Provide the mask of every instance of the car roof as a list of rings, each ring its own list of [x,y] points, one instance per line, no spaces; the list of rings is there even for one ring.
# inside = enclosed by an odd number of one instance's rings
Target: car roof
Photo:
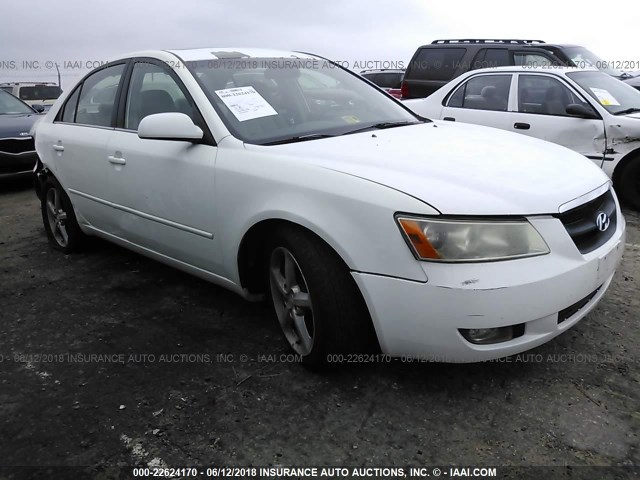
[[[540,66],[536,67],[522,66],[503,66],[501,67],[494,67],[471,70],[465,73],[465,75],[469,74],[486,73],[496,72],[503,73],[529,73],[533,72],[538,73],[550,73],[563,75],[567,73],[583,71],[593,72],[597,72],[601,71],[594,67],[583,68],[560,66]]]
[[[258,58],[286,58],[309,59],[321,59],[322,57],[302,52],[288,51],[274,49],[231,47],[210,47],[206,48],[177,49],[161,50],[148,50],[131,52],[112,57],[109,62],[124,60],[137,57],[149,57],[163,59],[176,57],[185,62],[203,61],[212,60]]]
[[[403,69],[394,69],[388,68],[390,69],[368,69],[360,71],[360,74],[381,73],[403,73],[406,71]]]
[[[0,86],[58,86],[57,83],[53,82],[30,82],[27,81],[23,82],[6,82],[0,83]]]
[[[258,48],[218,48],[213,47],[209,48],[183,49],[167,50],[186,61],[191,60],[226,59],[257,58],[315,58],[315,56],[300,52]]]
[[[495,47],[504,47],[519,48],[523,47],[530,48],[570,48],[581,47],[580,45],[572,44],[566,44],[548,43],[542,40],[502,39],[489,40],[487,39],[438,39],[429,44],[422,45],[418,49],[427,48],[440,48],[444,46],[454,47],[458,47],[462,46],[466,47],[471,46],[480,48]]]

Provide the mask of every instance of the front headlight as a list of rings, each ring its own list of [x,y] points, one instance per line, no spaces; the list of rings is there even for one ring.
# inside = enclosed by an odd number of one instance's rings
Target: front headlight
[[[397,216],[396,219],[405,238],[417,258],[421,260],[448,262],[477,262],[503,260],[543,255],[549,253],[549,248],[541,236],[526,219],[506,220],[460,220],[423,218],[403,216]]]

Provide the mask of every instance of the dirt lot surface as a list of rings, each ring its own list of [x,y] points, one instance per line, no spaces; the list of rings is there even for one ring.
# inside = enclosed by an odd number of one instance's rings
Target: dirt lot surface
[[[626,210],[628,231],[625,257],[612,285],[597,309],[573,329],[544,346],[507,361],[467,365],[401,363],[356,365],[329,374],[317,375],[288,360],[276,320],[265,305],[248,303],[227,291],[107,243],[93,240],[84,253],[66,256],[48,247],[39,212],[39,202],[28,184],[3,183],[0,189],[0,465],[92,465],[99,478],[117,478],[118,465],[449,465],[640,465],[640,215]]]

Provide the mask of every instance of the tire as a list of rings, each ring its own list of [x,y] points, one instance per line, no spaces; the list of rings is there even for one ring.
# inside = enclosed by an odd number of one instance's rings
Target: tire
[[[61,186],[54,178],[50,177],[43,184],[41,200],[41,209],[42,217],[46,233],[50,244],[54,248],[68,254],[78,250],[85,238],[78,224],[73,207],[69,198]]]
[[[620,195],[622,202],[640,212],[640,155],[637,155],[624,166],[617,179],[617,183],[615,186],[617,193]]]
[[[302,358],[302,364],[313,370],[327,369],[339,363],[340,357],[329,357],[333,354],[366,353],[380,351],[367,308],[360,292],[347,267],[333,250],[315,235],[295,227],[283,227],[274,232],[269,241],[266,253],[267,290],[287,345]]]

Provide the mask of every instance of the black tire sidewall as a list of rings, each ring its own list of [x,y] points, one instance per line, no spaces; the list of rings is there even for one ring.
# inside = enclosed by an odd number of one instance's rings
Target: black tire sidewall
[[[358,331],[368,318],[364,318],[363,301],[358,289],[348,270],[333,250],[321,240],[312,234],[294,227],[277,229],[267,242],[266,257],[266,270],[268,276],[269,264],[272,252],[279,247],[284,247],[294,256],[306,281],[312,303],[314,318],[314,342],[311,352],[302,358],[303,364],[309,368],[321,370],[333,367],[337,362],[331,362],[328,357],[332,354],[342,354],[349,353],[356,340],[363,337],[363,332]],[[272,305],[273,301],[271,296],[270,283],[267,283],[267,291]],[[283,333],[287,347],[291,347]]]
[[[640,211],[640,155],[638,155],[628,161],[619,175],[617,189],[623,203],[639,211]]]

